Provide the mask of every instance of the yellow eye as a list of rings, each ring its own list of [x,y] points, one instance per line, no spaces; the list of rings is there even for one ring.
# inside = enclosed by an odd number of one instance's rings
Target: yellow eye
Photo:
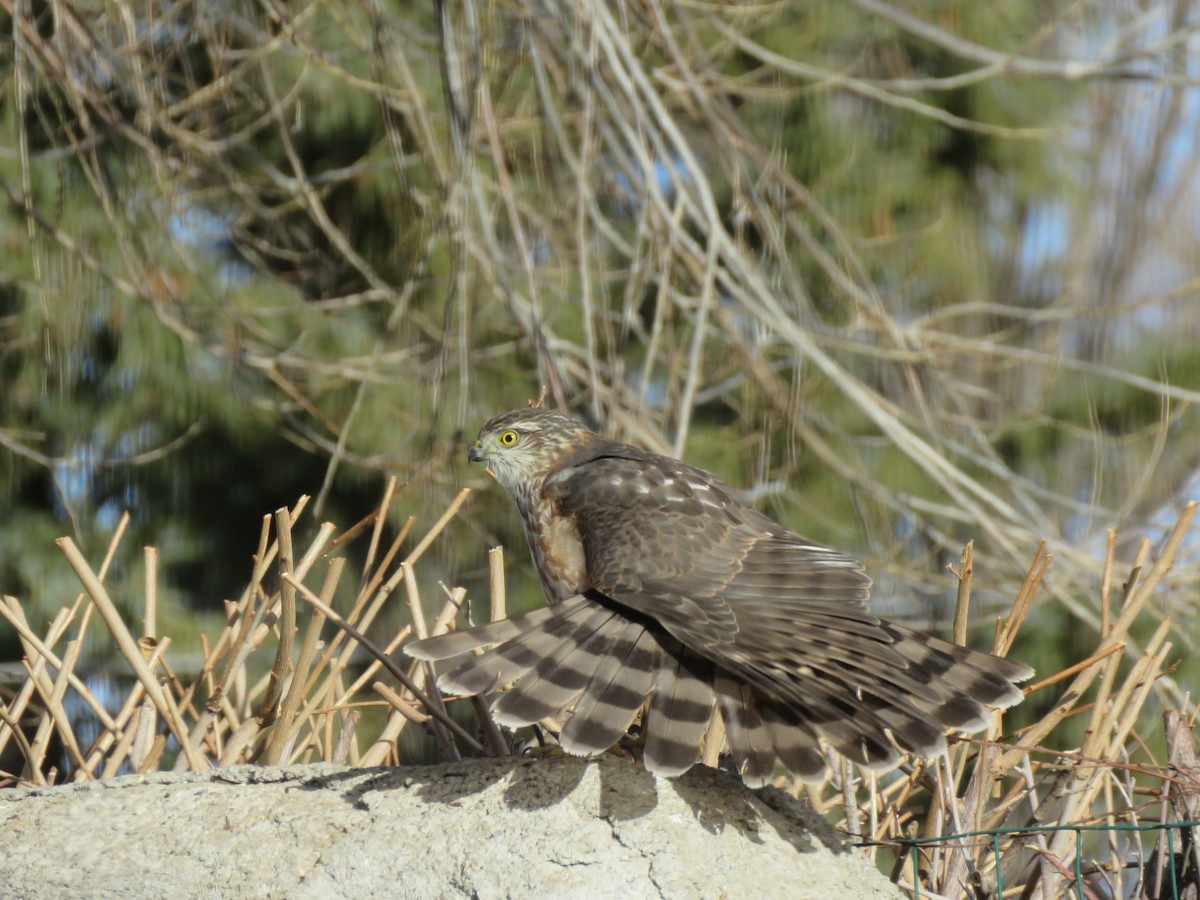
[[[499,441],[502,446],[507,447],[512,447],[516,445],[520,439],[520,435],[518,431],[509,429],[503,432],[499,435]]]

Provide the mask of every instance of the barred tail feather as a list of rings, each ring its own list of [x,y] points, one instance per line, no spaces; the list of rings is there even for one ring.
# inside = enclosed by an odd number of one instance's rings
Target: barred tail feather
[[[534,669],[518,679],[512,688],[497,698],[491,708],[493,718],[499,724],[512,728],[536,723],[565,709],[581,694],[614,642],[625,623],[610,611],[597,606],[581,619],[577,629],[564,639],[554,651],[540,660]]]
[[[546,657],[555,653],[564,643],[579,639],[579,635],[590,633],[589,624],[597,608],[592,604],[584,602],[558,612],[543,624],[527,631],[476,658],[471,658],[452,671],[441,676],[438,681],[439,686],[449,693],[464,695],[489,694],[516,681],[530,671]]]
[[[644,762],[649,771],[666,776],[682,774],[699,759],[702,740],[710,722],[715,698],[713,687],[714,667],[710,662],[672,641],[665,649],[654,683],[654,690],[646,724],[647,737],[644,749]]]
[[[546,606],[530,612],[474,627],[411,642],[403,648],[405,653],[413,659],[436,661],[455,657],[479,648],[503,643],[541,625],[552,618],[572,612],[586,601],[581,597],[575,597],[554,606]]]
[[[568,752],[579,755],[593,755],[603,752],[618,742],[627,732],[637,713],[650,695],[654,675],[663,656],[663,650],[654,635],[640,624],[625,621],[623,630],[616,637],[610,655],[602,660],[575,706],[574,712],[559,736],[561,744]]]
[[[763,786],[773,774],[776,755],[769,728],[760,713],[759,706],[760,697],[745,681],[719,670],[713,682],[717,702],[726,730],[726,739],[736,767],[746,785],[754,788]]]
[[[811,723],[812,728],[841,754],[855,762],[873,769],[883,769],[897,764],[899,754],[887,736],[884,723],[845,685],[822,678],[814,678],[805,683],[804,699],[799,701],[788,699],[784,701],[790,715],[796,710]]]
[[[825,755],[822,751],[820,737],[807,722],[802,710],[790,709],[774,698],[760,698],[758,706],[776,754],[784,767],[803,780],[811,782],[822,782],[827,776]]]
[[[581,595],[522,616],[412,643],[404,649],[414,658],[437,660],[492,646],[481,655],[469,658],[438,680],[445,691],[467,695],[489,694],[508,687],[491,708],[498,723],[516,727],[567,711],[572,713],[559,736],[565,751],[592,756],[619,742],[647,701],[644,758],[647,769],[661,775],[679,775],[697,762],[715,706],[721,716],[734,763],[748,785],[764,784],[773,774],[776,759],[802,780],[821,780],[826,772],[823,740],[848,759],[875,770],[894,766],[901,750],[925,757],[944,751],[946,729],[977,730],[990,724],[989,707],[1007,708],[1023,698],[1017,683],[1033,675],[1023,664],[954,645],[885,621],[851,622],[862,634],[847,630],[833,647],[826,636],[793,638],[774,648],[761,647],[758,659],[699,654],[651,620],[598,598]],[[867,642],[872,652],[857,652]]]
[[[756,704],[777,749],[790,747],[789,731],[795,728],[808,731],[794,736],[801,756],[784,764],[797,774],[817,776],[817,762],[811,737],[815,732],[847,758],[874,770],[895,766],[900,750],[928,758],[946,750],[946,730],[975,731],[990,725],[989,707],[1008,708],[1024,696],[1015,683],[1032,676],[1032,669],[1020,663],[962,647],[880,620],[878,636],[867,642],[862,636],[843,635],[837,648],[822,645],[814,638],[788,639],[782,647],[759,649],[770,664],[730,657],[728,670],[769,696],[777,705],[767,714],[765,702]],[[721,711],[737,712],[728,699]],[[872,653],[858,652],[868,642]],[[883,664],[885,654],[892,662]]]

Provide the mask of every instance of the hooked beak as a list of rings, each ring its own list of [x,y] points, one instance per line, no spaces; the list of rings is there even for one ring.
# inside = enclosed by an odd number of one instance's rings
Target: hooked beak
[[[480,462],[485,460],[481,443],[478,440],[475,445],[471,447],[468,453],[468,458],[469,462]]]

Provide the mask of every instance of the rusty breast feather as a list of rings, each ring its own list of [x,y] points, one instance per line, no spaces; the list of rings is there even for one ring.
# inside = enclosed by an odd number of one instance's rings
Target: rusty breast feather
[[[514,499],[519,510],[534,564],[549,602],[556,603],[588,589],[584,551],[574,520],[559,513],[555,502],[544,495],[539,485],[531,490],[514,492]]]

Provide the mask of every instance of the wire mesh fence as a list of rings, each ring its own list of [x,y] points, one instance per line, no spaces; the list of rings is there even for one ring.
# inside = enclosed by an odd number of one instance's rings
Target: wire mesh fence
[[[1192,830],[1200,825],[1200,820],[1170,823],[1118,823],[1087,825],[1054,825],[991,829],[896,841],[905,848],[914,872],[920,872],[922,849],[939,847],[951,852],[967,840],[986,839],[991,846],[994,869],[990,874],[995,886],[985,883],[986,873],[971,873],[968,886],[978,896],[1004,897],[1006,891],[1004,855],[1001,838],[1035,837],[1039,835],[1075,833],[1074,862],[1067,871],[1057,860],[1045,860],[1070,878],[1064,896],[1076,897],[1080,900],[1105,896],[1146,897],[1180,900],[1187,885],[1200,885],[1196,844]],[[1165,857],[1154,853],[1143,862],[1140,857],[1130,863],[1139,869],[1136,883],[1126,892],[1115,894],[1110,886],[1099,892],[1088,887],[1087,874],[1099,874],[1100,867],[1085,867],[1084,837],[1088,834],[1134,834],[1139,836],[1154,832],[1165,845]],[[907,888],[914,899],[940,896],[921,887],[920,878],[915,878]],[[1177,846],[1182,857],[1176,860]]]

